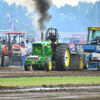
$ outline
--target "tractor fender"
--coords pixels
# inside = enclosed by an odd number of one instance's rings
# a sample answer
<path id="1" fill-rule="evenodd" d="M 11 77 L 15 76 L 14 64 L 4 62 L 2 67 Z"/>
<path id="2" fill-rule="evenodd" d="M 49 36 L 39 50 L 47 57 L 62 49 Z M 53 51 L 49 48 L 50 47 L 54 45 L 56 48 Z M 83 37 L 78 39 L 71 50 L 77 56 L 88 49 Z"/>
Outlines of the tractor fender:
<path id="1" fill-rule="evenodd" d="M 2 54 L 6 55 L 7 54 L 7 50 L 6 45 L 2 45 L 1 50 Z"/>

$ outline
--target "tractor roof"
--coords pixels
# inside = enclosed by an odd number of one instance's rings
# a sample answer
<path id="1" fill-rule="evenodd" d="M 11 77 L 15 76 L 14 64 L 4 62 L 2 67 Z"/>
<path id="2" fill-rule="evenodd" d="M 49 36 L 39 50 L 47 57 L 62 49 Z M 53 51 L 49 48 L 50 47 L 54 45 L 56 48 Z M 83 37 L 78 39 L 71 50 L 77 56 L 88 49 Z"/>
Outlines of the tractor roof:
<path id="1" fill-rule="evenodd" d="M 25 34 L 25 32 L 19 32 L 16 31 L 12 32 L 5 32 L 5 34 Z"/>
<path id="2" fill-rule="evenodd" d="M 88 30 L 100 30 L 100 27 L 88 27 Z"/>

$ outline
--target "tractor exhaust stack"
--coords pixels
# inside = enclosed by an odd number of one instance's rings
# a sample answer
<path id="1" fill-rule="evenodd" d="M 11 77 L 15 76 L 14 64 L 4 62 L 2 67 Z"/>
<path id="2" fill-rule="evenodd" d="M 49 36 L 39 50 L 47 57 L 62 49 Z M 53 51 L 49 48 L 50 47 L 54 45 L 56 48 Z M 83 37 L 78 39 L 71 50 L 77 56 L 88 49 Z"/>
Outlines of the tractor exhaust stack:
<path id="1" fill-rule="evenodd" d="M 41 41 L 42 43 L 44 39 L 44 35 L 42 31 L 41 33 Z"/>

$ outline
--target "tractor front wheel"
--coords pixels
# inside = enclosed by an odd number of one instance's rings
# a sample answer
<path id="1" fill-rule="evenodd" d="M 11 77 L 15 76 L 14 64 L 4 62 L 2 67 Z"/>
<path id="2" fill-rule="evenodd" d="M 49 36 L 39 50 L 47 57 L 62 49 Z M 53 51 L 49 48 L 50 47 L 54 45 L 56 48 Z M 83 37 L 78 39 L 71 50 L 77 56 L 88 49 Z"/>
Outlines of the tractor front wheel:
<path id="1" fill-rule="evenodd" d="M 2 53 L 1 58 L 1 67 L 4 67 L 4 55 Z"/>
<path id="2" fill-rule="evenodd" d="M 56 69 L 56 70 L 61 71 L 65 71 L 69 70 L 70 58 L 70 48 L 68 44 L 64 43 L 63 43 L 59 45 L 58 46 L 56 49 L 55 55 L 55 59 L 56 67 L 55 65 Z"/>
<path id="3" fill-rule="evenodd" d="M 46 71 L 51 71 L 52 69 L 52 62 L 50 58 L 48 58 L 45 64 Z"/>
<path id="4" fill-rule="evenodd" d="M 30 69 L 30 65 L 24 65 L 24 67 L 25 71 L 29 71 Z"/>
<path id="5" fill-rule="evenodd" d="M 9 56 L 4 56 L 4 67 L 8 67 L 9 65 Z"/>

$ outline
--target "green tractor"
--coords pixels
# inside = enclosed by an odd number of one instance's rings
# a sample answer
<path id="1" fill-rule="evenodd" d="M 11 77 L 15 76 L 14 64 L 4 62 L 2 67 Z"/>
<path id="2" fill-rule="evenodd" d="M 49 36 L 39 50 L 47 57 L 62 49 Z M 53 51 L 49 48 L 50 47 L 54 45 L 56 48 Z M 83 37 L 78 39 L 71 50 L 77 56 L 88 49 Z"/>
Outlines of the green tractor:
<path id="1" fill-rule="evenodd" d="M 29 71 L 30 70 L 30 66 L 32 65 L 32 69 L 35 70 L 45 70 L 46 68 L 46 71 L 50 71 L 52 70 L 52 66 L 54 65 L 56 70 L 60 71 L 64 71 L 69 70 L 70 60 L 70 48 L 68 44 L 59 42 L 58 39 L 58 35 L 59 37 L 57 29 L 53 28 L 49 28 L 46 33 L 45 35 L 45 39 L 44 42 L 42 38 L 42 41 L 41 42 L 37 42 L 33 43 L 33 46 L 32 55 L 31 55 L 25 59 L 25 63 L 24 67 L 25 71 Z M 43 35 L 41 36 L 43 37 Z"/>

